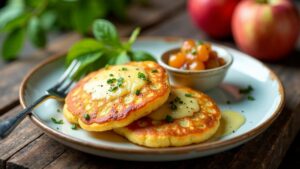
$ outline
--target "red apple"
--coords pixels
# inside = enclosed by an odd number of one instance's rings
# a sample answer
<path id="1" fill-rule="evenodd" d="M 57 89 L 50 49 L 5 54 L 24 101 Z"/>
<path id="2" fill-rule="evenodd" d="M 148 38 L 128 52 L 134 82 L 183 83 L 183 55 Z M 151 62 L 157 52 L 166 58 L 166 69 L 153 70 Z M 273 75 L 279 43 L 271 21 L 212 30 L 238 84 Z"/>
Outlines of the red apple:
<path id="1" fill-rule="evenodd" d="M 223 38 L 228 36 L 231 35 L 231 18 L 236 5 L 237 5 L 240 0 L 189 0 L 188 3 L 188 10 L 191 17 L 194 22 L 198 27 L 209 35 L 214 38 Z"/>
<path id="2" fill-rule="evenodd" d="M 299 35 L 300 27 L 300 20 L 299 15 L 296 9 L 290 1 L 286 0 L 245 0 L 239 3 L 234 12 L 232 20 L 232 28 L 234 39 L 240 49 L 259 59 L 272 61 L 277 60 L 287 55 L 294 47 L 296 42 Z"/>

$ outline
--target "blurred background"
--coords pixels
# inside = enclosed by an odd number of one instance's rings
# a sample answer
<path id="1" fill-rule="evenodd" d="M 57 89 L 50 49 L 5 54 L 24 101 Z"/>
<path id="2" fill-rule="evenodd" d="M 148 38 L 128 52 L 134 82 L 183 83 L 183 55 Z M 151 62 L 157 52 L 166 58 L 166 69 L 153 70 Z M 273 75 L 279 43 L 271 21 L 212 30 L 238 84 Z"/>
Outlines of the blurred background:
<path id="1" fill-rule="evenodd" d="M 155 0 L 112 0 L 108 1 L 102 0 L 43 0 L 39 1 L 33 0 L 2 0 L 0 3 L 0 36 L 1 60 L 10 61 L 28 54 L 37 49 L 47 49 L 48 42 L 60 36 L 71 32 L 75 32 L 82 36 L 91 36 L 91 26 L 94 20 L 98 18 L 106 18 L 117 24 L 131 26 L 143 26 L 141 21 L 143 16 L 135 16 L 135 12 L 142 9 L 150 12 L 159 8 L 169 8 L 167 3 L 163 6 L 156 6 Z M 294 30 L 288 30 L 289 34 L 276 35 L 273 41 L 279 41 L 282 43 L 288 44 L 286 48 L 282 47 L 282 50 L 271 51 L 266 53 L 257 51 L 258 41 L 253 44 L 249 44 L 249 40 L 242 40 L 247 38 L 240 25 L 245 25 L 242 23 L 238 23 L 241 17 L 233 19 L 232 15 L 241 0 L 230 0 L 222 1 L 214 0 L 210 1 L 202 0 L 189 0 L 182 4 L 181 8 L 186 8 L 186 16 L 194 31 L 197 31 L 198 36 L 189 36 L 192 38 L 199 38 L 207 40 L 235 43 L 240 49 L 249 54 L 265 61 L 274 60 L 282 58 L 293 50 L 296 42 L 294 42 L 299 33 L 299 26 L 294 26 Z M 163 36 L 169 35 L 177 36 L 175 28 Z M 267 4 L 269 0 L 257 0 L 253 1 Z M 155 25 L 155 23 L 151 23 L 141 30 L 144 31 L 150 26 Z M 251 31 L 255 34 L 262 34 L 255 29 Z M 280 26 L 280 21 L 276 22 L 272 21 L 274 25 Z M 273 50 L 275 43 L 267 45 Z M 231 22 L 235 23 L 239 26 L 231 27 Z M 292 25 L 298 25 L 293 21 L 288 21 Z M 260 25 L 252 25 L 255 27 L 263 27 L 260 22 Z M 242 15 L 243 12 L 237 12 L 237 16 Z M 176 16 L 176 11 L 172 11 L 171 14 Z M 294 4 L 299 3 L 299 0 L 294 0 Z M 245 5 L 244 9 L 239 10 L 251 9 Z M 121 27 L 119 31 L 123 30 L 125 26 Z M 274 12 L 273 17 L 278 15 Z M 166 16 L 161 16 L 162 20 Z M 183 36 L 189 37 L 188 34 Z M 290 16 L 282 16 L 287 18 Z M 146 17 L 153 17 L 151 15 Z M 265 42 L 260 43 L 265 44 Z"/>
<path id="2" fill-rule="evenodd" d="M 121 36 L 128 36 L 134 27 L 138 26 L 142 28 L 142 36 L 179 36 L 187 38 L 192 38 L 211 41 L 225 44 L 243 51 L 267 63 L 284 63 L 283 65 L 294 70 L 299 68 L 296 63 L 300 61 L 299 15 L 300 7 L 300 0 L 293 0 L 292 6 L 286 5 L 287 12 L 282 12 L 279 11 L 260 17 L 270 21 L 272 26 L 265 29 L 265 33 L 261 33 L 258 28 L 264 28 L 265 22 L 259 22 L 259 25 L 253 25 L 250 33 L 254 36 L 259 35 L 258 39 L 266 39 L 271 43 L 265 43 L 265 41 L 255 41 L 250 44 L 248 35 L 243 31 L 247 24 L 242 22 L 243 11 L 248 11 L 255 16 L 255 9 L 246 5 L 239 5 L 244 1 L 236 0 L 224 0 L 222 5 L 217 5 L 218 0 L 176 0 L 171 6 L 169 2 L 161 0 L 42 0 L 0 0 L 0 71 L 7 73 L 11 64 L 18 63 L 12 66 L 21 66 L 24 71 L 17 75 L 19 82 L 30 68 L 38 63 L 46 57 L 50 56 L 67 49 L 75 42 L 84 37 L 91 37 L 91 26 L 94 20 L 98 18 L 106 18 L 113 22 L 119 30 Z M 300 135 L 298 134 L 282 163 L 280 168 L 299 168 L 300 164 L 299 158 L 300 154 Z M 265 53 L 259 53 L 256 46 L 263 46 L 263 50 L 268 48 L 272 49 Z M 275 27 L 288 29 L 286 31 L 272 32 Z M 252 0 L 256 2 L 267 5 L 269 0 Z M 254 24 L 254 19 L 249 19 L 249 25 Z M 240 10 L 237 12 L 236 7 L 239 6 Z M 17 93 L 17 86 L 14 92 Z M 268 31 L 272 35 L 271 39 Z M 265 45 L 257 45 L 261 43 Z M 0 101 L 5 102 L 4 99 Z"/>

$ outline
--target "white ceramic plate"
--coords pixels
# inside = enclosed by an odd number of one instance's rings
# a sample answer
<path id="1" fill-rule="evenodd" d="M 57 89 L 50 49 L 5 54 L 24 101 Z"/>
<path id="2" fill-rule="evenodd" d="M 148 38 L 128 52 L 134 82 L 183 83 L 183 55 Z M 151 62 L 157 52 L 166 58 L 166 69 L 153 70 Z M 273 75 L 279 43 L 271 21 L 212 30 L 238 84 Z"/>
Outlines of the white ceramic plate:
<path id="1" fill-rule="evenodd" d="M 278 116 L 283 106 L 284 98 L 284 92 L 281 83 L 276 75 L 262 63 L 245 54 L 231 48 L 227 48 L 234 58 L 234 62 L 229 70 L 227 75 L 221 86 L 207 93 L 214 99 L 222 110 L 231 110 L 240 112 L 246 117 L 246 121 L 244 125 L 234 133 L 221 138 L 217 140 L 181 147 L 157 148 L 147 148 L 136 145 L 117 135 L 112 132 L 94 133 L 87 132 L 80 129 L 72 130 L 70 124 L 65 120 L 60 112 L 63 104 L 55 100 L 48 100 L 33 111 L 34 115 L 30 116 L 33 122 L 52 138 L 66 145 L 85 152 L 98 155 L 117 159 L 141 161 L 158 161 L 179 160 L 205 156 L 227 150 L 246 142 L 259 134 L 267 128 Z M 25 107 L 44 94 L 44 91 L 53 85 L 64 71 L 64 57 L 53 57 L 41 64 L 31 71 L 25 78 L 21 86 L 20 93 L 20 99 L 23 106 Z M 182 40 L 178 38 L 142 38 L 135 43 L 134 49 L 140 49 L 148 51 L 157 57 L 167 50 L 181 45 Z M 240 97 L 237 89 L 246 87 L 250 85 L 255 89 L 251 95 L 256 99 L 250 102 L 246 97 Z M 51 116 L 60 119 L 64 119 L 64 125 L 59 125 L 55 124 L 50 120 Z M 225 103 L 230 100 L 231 104 Z"/>

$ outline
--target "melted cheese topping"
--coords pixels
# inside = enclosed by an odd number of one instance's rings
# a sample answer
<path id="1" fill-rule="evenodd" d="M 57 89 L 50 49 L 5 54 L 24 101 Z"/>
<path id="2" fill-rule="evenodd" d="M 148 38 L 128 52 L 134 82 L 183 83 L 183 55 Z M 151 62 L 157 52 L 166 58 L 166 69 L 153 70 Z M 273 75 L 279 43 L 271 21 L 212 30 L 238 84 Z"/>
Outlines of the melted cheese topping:
<path id="1" fill-rule="evenodd" d="M 114 66 L 109 67 L 86 83 L 84 86 L 84 90 L 92 95 L 92 99 L 98 100 L 103 99 L 112 100 L 119 97 L 126 95 L 130 93 L 134 93 L 138 90 L 142 88 L 147 82 L 147 75 L 144 69 L 136 66 L 128 65 L 120 65 Z M 145 76 L 143 77 L 140 76 Z"/>
<path id="2" fill-rule="evenodd" d="M 185 91 L 173 89 L 166 103 L 164 104 L 159 108 L 151 113 L 148 117 L 154 120 L 164 120 L 166 117 L 168 115 L 175 119 L 177 119 L 185 117 L 192 116 L 194 112 L 198 112 L 200 109 L 197 99 L 194 98 L 187 93 L 183 92 Z"/>
<path id="3" fill-rule="evenodd" d="M 227 110 L 222 112 L 222 116 L 221 118 L 220 125 L 214 137 L 214 138 L 219 137 L 225 136 L 234 132 L 240 128 L 245 122 L 246 120 L 244 116 L 240 113 L 239 112 L 231 111 Z"/>

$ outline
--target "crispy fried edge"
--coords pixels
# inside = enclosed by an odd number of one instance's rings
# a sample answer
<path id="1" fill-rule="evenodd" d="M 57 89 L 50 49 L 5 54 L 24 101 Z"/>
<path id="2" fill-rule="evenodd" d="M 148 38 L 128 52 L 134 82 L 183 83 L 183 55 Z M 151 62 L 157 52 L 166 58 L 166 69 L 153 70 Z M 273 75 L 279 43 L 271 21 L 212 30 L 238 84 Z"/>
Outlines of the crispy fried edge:
<path id="1" fill-rule="evenodd" d="M 174 147 L 189 145 L 195 143 L 199 143 L 204 141 L 212 137 L 216 132 L 219 127 L 220 123 L 221 115 L 220 111 L 213 99 L 201 92 L 199 92 L 200 94 L 207 96 L 210 101 L 214 103 L 214 107 L 216 107 L 219 111 L 219 115 L 218 120 L 212 128 L 209 128 L 205 130 L 205 134 L 198 135 L 198 134 L 193 133 L 182 136 L 160 135 L 140 134 L 136 134 L 126 127 L 118 128 L 114 129 L 114 132 L 121 135 L 125 137 L 130 141 L 136 144 L 148 147 L 159 148 L 159 147 L 163 147 L 176 146 Z M 198 92 L 198 91 L 191 90 L 190 88 L 186 88 L 190 91 L 194 92 Z M 177 88 L 184 88 L 186 87 L 174 87 Z"/>
<path id="2" fill-rule="evenodd" d="M 73 115 L 68 109 L 67 104 L 64 104 L 63 114 L 69 122 L 79 124 L 82 129 L 89 131 L 105 131 L 126 126 L 130 124 L 132 122 L 138 119 L 151 113 L 151 112 L 159 107 L 166 102 L 169 96 L 171 89 L 168 78 L 168 74 L 166 74 L 166 87 L 167 89 L 163 95 L 149 102 L 141 108 L 137 110 L 130 112 L 128 116 L 126 118 L 115 121 L 110 121 L 102 123 L 96 123 L 88 124 L 84 123 L 81 119 Z M 164 73 L 166 73 L 164 69 Z"/>

